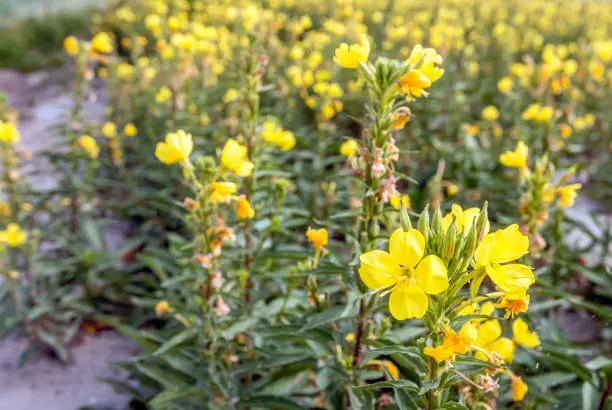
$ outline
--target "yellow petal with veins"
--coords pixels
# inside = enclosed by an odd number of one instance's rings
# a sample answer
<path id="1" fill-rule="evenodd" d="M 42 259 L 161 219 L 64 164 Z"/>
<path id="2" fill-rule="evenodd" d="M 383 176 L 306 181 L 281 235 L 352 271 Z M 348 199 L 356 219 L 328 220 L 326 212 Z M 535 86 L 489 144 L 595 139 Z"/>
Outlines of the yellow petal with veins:
<path id="1" fill-rule="evenodd" d="M 413 318 L 419 318 L 423 317 L 427 310 L 428 306 L 428 298 L 421 288 L 415 284 L 404 282 L 395 286 L 391 292 L 389 303 L 389 309 L 394 318 L 398 320 L 403 320 Z"/>
<path id="2" fill-rule="evenodd" d="M 391 286 L 396 282 L 397 277 L 401 275 L 401 269 L 393 259 L 389 253 L 378 250 L 374 250 L 361 255 L 360 260 L 361 263 L 359 273 L 362 280 L 370 289 L 378 289 Z"/>
<path id="3" fill-rule="evenodd" d="M 442 260 L 438 257 L 434 255 L 429 255 L 422 260 L 417 267 L 414 276 L 418 285 L 425 293 L 435 295 L 440 294 L 448 288 L 449 284 L 448 280 L 447 269 Z"/>

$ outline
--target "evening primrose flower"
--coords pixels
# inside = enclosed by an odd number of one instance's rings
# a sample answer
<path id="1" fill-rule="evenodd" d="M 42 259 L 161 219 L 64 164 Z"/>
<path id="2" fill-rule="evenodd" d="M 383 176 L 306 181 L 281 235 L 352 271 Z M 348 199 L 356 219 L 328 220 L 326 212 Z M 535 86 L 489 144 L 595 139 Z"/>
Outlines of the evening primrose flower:
<path id="1" fill-rule="evenodd" d="M 458 334 L 449 327 L 444 327 L 444 337 L 443 342 L 440 346 L 434 347 L 426 346 L 423 351 L 425 354 L 432 357 L 439 363 L 445 361 L 453 361 L 457 354 L 464 354 L 468 352 L 473 344 L 476 340 L 478 334 L 475 326 L 470 322 L 466 322 L 461 328 Z"/>
<path id="2" fill-rule="evenodd" d="M 567 208 L 573 206 L 575 202 L 577 196 L 577 192 L 583 185 L 579 183 L 575 183 L 577 184 L 572 184 L 564 186 L 557 188 L 556 192 L 559 198 L 559 206 L 562 208 Z"/>
<path id="3" fill-rule="evenodd" d="M 237 198 L 235 208 L 237 217 L 240 219 L 251 219 L 255 216 L 255 212 L 246 196 L 242 195 Z"/>
<path id="4" fill-rule="evenodd" d="M 18 247 L 24 244 L 27 240 L 27 234 L 23 231 L 21 229 L 19 225 L 15 223 L 10 223 L 5 230 L 0 231 L 0 243 L 4 243 L 11 247 Z"/>
<path id="5" fill-rule="evenodd" d="M 0 141 L 6 144 L 11 144 L 15 142 L 19 142 L 21 138 L 20 133 L 16 125 L 12 122 L 6 122 L 0 121 Z"/>
<path id="6" fill-rule="evenodd" d="M 497 355 L 504 361 L 511 364 L 514 356 L 515 346 L 512 340 L 505 337 L 501 337 L 502 331 L 500 323 L 497 319 L 491 319 L 484 322 L 478 326 L 477 337 L 474 343 L 477 346 L 488 353 Z M 486 360 L 489 358 L 481 352 L 476 352 L 476 357 L 482 360 Z"/>
<path id="7" fill-rule="evenodd" d="M 312 229 L 309 227 L 306 232 L 306 236 L 309 241 L 315 246 L 315 249 L 319 250 L 323 248 L 328 242 L 328 233 L 327 229 L 323 228 L 317 229 Z"/>
<path id="8" fill-rule="evenodd" d="M 405 194 L 403 195 L 398 194 L 393 196 L 389 199 L 389 204 L 395 209 L 399 209 L 402 204 L 408 210 L 411 206 L 411 200 L 409 196 Z"/>
<path id="9" fill-rule="evenodd" d="M 500 113 L 496 106 L 490 105 L 489 105 L 482 110 L 482 115 L 485 120 L 490 121 L 494 121 L 498 119 L 500 115 Z"/>
<path id="10" fill-rule="evenodd" d="M 174 310 L 166 300 L 161 300 L 163 301 L 160 301 L 156 304 L 155 309 L 156 316 L 160 317 L 164 314 L 169 312 L 173 312 Z"/>
<path id="11" fill-rule="evenodd" d="M 105 137 L 110 138 L 111 138 L 115 137 L 117 133 L 117 129 L 116 125 L 112 122 L 107 122 L 103 125 L 102 129 L 102 133 Z"/>
<path id="12" fill-rule="evenodd" d="M 464 229 L 470 229 L 474 221 L 479 217 L 480 211 L 478 208 L 474 208 L 464 209 L 460 206 L 454 203 L 451 208 L 451 212 L 445 215 L 442 221 L 444 231 L 447 231 L 452 222 L 454 216 L 456 226 L 459 233 L 463 232 Z M 488 220 L 485 227 L 485 234 L 488 233 L 489 225 Z"/>
<path id="13" fill-rule="evenodd" d="M 526 295 L 516 299 L 510 299 L 504 296 L 499 303 L 494 307 L 506 309 L 504 319 L 513 318 L 517 315 L 522 312 L 527 312 L 530 300 L 530 295 Z"/>
<path id="14" fill-rule="evenodd" d="M 522 170 L 527 170 L 528 148 L 526 144 L 522 141 L 518 141 L 516 147 L 514 151 L 507 151 L 501 154 L 499 157 L 500 162 L 505 166 L 511 168 L 516 168 Z"/>
<path id="15" fill-rule="evenodd" d="M 254 166 L 252 162 L 248 161 L 247 156 L 248 152 L 246 147 L 233 139 L 229 139 L 224 146 L 221 156 L 221 164 L 223 169 L 231 171 L 238 176 L 246 177 L 252 174 Z"/>
<path id="16" fill-rule="evenodd" d="M 359 44 L 355 44 L 349 45 L 343 42 L 335 51 L 334 62 L 344 68 L 355 69 L 359 68 L 359 63 L 366 63 L 368 59 L 371 50 L 369 42 L 365 34 L 361 34 Z"/>
<path id="17" fill-rule="evenodd" d="M 172 96 L 172 92 L 168 87 L 164 86 L 159 89 L 160 90 L 156 93 L 155 100 L 158 104 L 162 104 L 169 100 Z"/>
<path id="18" fill-rule="evenodd" d="M 425 256 L 425 238 L 417 229 L 411 229 L 406 232 L 398 228 L 391 236 L 389 243 L 389 252 L 374 250 L 361 255 L 359 273 L 362 280 L 368 288 L 376 290 L 392 287 L 389 303 L 390 313 L 398 320 L 423 317 L 429 305 L 427 295 L 438 295 L 447 289 L 449 285 L 446 266 L 438 256 L 432 255 Z"/>
<path id="19" fill-rule="evenodd" d="M 85 150 L 91 159 L 94 159 L 98 157 L 100 149 L 95 139 L 87 135 L 82 135 L 77 141 L 78 145 L 84 150 Z"/>
<path id="20" fill-rule="evenodd" d="M 523 256 L 528 252 L 529 242 L 528 238 L 519 231 L 518 225 L 514 224 L 506 228 L 486 235 L 478 246 L 475 253 L 475 260 L 477 267 L 485 269 L 486 273 L 499 289 L 504 292 L 505 296 L 510 299 L 518 299 L 523 298 L 531 285 L 535 282 L 535 278 L 530 267 L 522 264 L 515 264 L 507 263 L 515 260 Z"/>
<path id="21" fill-rule="evenodd" d="M 514 339 L 514 344 L 522 345 L 530 348 L 534 348 L 540 345 L 540 341 L 539 337 L 536 333 L 529 330 L 527 323 L 520 318 L 518 318 L 513 322 L 512 327 Z"/>
<path id="22" fill-rule="evenodd" d="M 503 93 L 507 93 L 510 92 L 513 86 L 513 81 L 511 77 L 503 77 L 497 84 L 499 91 Z"/>
<path id="23" fill-rule="evenodd" d="M 565 139 L 567 139 L 572 133 L 572 129 L 571 125 L 565 124 L 561 124 L 560 127 L 560 136 Z"/>
<path id="24" fill-rule="evenodd" d="M 413 48 L 409 57 L 406 62 L 410 64 L 424 75 L 432 83 L 433 83 L 440 79 L 444 75 L 444 70 L 438 66 L 442 64 L 443 60 L 442 56 L 438 54 L 436 50 L 432 48 L 423 48 L 420 44 L 416 44 Z"/>
<path id="25" fill-rule="evenodd" d="M 68 36 L 64 38 L 63 43 L 63 47 L 67 54 L 73 56 L 77 54 L 78 54 L 80 47 L 79 48 L 79 43 L 76 37 L 72 36 Z"/>
<path id="26" fill-rule="evenodd" d="M 429 95 L 424 89 L 430 88 L 432 83 L 429 78 L 425 76 L 422 72 L 418 70 L 412 69 L 408 73 L 401 77 L 398 83 L 398 86 L 401 92 L 410 98 L 417 98 Z"/>
<path id="27" fill-rule="evenodd" d="M 352 157 L 356 156 L 360 149 L 360 145 L 357 141 L 352 139 L 347 140 L 341 144 L 340 149 L 340 154 L 347 157 Z"/>
<path id="28" fill-rule="evenodd" d="M 265 141 L 277 145 L 281 150 L 286 151 L 290 150 L 294 147 L 296 143 L 296 139 L 291 131 L 280 129 L 282 128 L 277 127 L 275 123 L 271 121 L 267 121 L 263 123 L 262 135 Z"/>
<path id="29" fill-rule="evenodd" d="M 155 155 L 162 163 L 169 164 L 176 164 L 187 160 L 193 151 L 193 140 L 192 135 L 182 130 L 179 130 L 174 133 L 167 134 L 164 142 L 158 142 L 155 151 Z"/>
<path id="30" fill-rule="evenodd" d="M 96 35 L 91 41 L 91 45 L 94 50 L 99 53 L 107 54 L 112 52 L 113 48 L 112 39 L 109 33 L 101 32 Z"/>
<path id="31" fill-rule="evenodd" d="M 233 196 L 237 191 L 237 184 L 230 182 L 214 182 L 209 185 L 210 192 L 211 190 L 210 197 L 211 201 L 215 203 L 229 203 Z"/>
<path id="32" fill-rule="evenodd" d="M 528 391 L 528 387 L 526 383 L 518 376 L 514 375 L 512 372 L 508 372 L 509 377 L 511 378 L 512 384 L 511 386 L 512 390 L 512 397 L 513 401 L 519 401 L 523 400 Z"/>
<path id="33" fill-rule="evenodd" d="M 134 124 L 133 123 L 129 123 L 127 124 L 126 124 L 123 130 L 124 135 L 128 137 L 131 137 L 137 135 L 138 131 L 138 130 Z"/>

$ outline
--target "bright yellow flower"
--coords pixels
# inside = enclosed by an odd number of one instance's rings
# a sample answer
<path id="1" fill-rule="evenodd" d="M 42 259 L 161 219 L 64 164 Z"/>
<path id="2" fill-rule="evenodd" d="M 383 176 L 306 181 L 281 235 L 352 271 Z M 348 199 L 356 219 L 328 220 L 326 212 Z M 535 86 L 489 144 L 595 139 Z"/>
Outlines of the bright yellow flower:
<path id="1" fill-rule="evenodd" d="M 113 46 L 112 39 L 109 33 L 101 32 L 96 35 L 91 41 L 91 45 L 93 49 L 97 52 L 105 54 L 111 53 L 113 50 Z"/>
<path id="2" fill-rule="evenodd" d="M 503 77 L 497 84 L 499 91 L 503 93 L 507 93 L 512 90 L 513 85 L 513 81 L 511 77 Z"/>
<path id="3" fill-rule="evenodd" d="M 175 164 L 187 160 L 193 151 L 193 139 L 191 135 L 182 130 L 179 130 L 174 133 L 170 133 L 166 135 L 165 142 L 158 142 L 155 151 L 155 156 L 162 162 L 166 164 Z"/>
<path id="4" fill-rule="evenodd" d="M 347 157 L 353 157 L 358 153 L 360 149 L 360 145 L 357 141 L 352 139 L 349 139 L 340 145 L 340 154 Z"/>
<path id="5" fill-rule="evenodd" d="M 388 360 L 370 360 L 366 365 L 366 366 L 373 365 L 382 368 L 386 369 L 389 374 L 390 375 L 392 380 L 398 380 L 399 378 L 399 370 L 397 366 L 392 361 Z"/>
<path id="6" fill-rule="evenodd" d="M 237 184 L 230 182 L 212 182 L 209 187 L 211 192 L 210 199 L 215 203 L 226 203 L 230 201 L 232 197 L 237 191 Z"/>
<path id="7" fill-rule="evenodd" d="M 112 138 L 116 136 L 117 130 L 116 124 L 115 124 L 111 122 L 107 122 L 103 125 L 102 129 L 102 133 L 105 137 L 110 138 Z"/>
<path id="8" fill-rule="evenodd" d="M 401 195 L 397 194 L 390 198 L 389 202 L 392 207 L 396 209 L 397 209 L 401 208 L 400 207 L 402 203 L 407 210 L 411 207 L 411 200 L 409 196 L 405 194 Z"/>
<path id="9" fill-rule="evenodd" d="M 168 87 L 164 86 L 159 89 L 159 90 L 156 94 L 155 99 L 158 104 L 162 104 L 164 103 L 170 99 L 172 95 L 172 92 Z"/>
<path id="10" fill-rule="evenodd" d="M 496 354 L 504 361 L 508 363 L 512 363 L 515 347 L 513 341 L 505 337 L 501 337 L 502 331 L 500 323 L 497 319 L 492 319 L 484 322 L 478 327 L 478 335 L 474 345 L 476 345 L 490 354 Z M 487 360 L 487 357 L 480 352 L 476 352 L 476 357 L 482 360 Z"/>
<path id="11" fill-rule="evenodd" d="M 291 131 L 286 130 L 276 127 L 276 124 L 270 121 L 266 121 L 263 125 L 262 135 L 265 141 L 272 143 L 278 146 L 281 150 L 286 151 L 290 150 L 294 147 L 296 143 L 296 139 Z"/>
<path id="12" fill-rule="evenodd" d="M 510 299 L 505 297 L 495 306 L 498 308 L 503 308 L 506 310 L 505 317 L 506 319 L 513 318 L 517 315 L 522 312 L 527 312 L 530 300 L 530 295 L 525 295 L 524 297 L 516 299 Z"/>
<path id="13" fill-rule="evenodd" d="M 449 182 L 446 186 L 446 192 L 449 197 L 452 197 L 456 195 L 458 191 L 458 187 L 456 184 L 452 183 Z"/>
<path id="14" fill-rule="evenodd" d="M 494 121 L 498 119 L 500 115 L 500 113 L 496 106 L 490 105 L 489 105 L 482 110 L 482 115 L 485 120 L 490 121 Z"/>
<path id="15" fill-rule="evenodd" d="M 445 328 L 443 333 L 445 333 L 443 342 L 440 346 L 434 347 L 428 346 L 424 348 L 424 354 L 432 357 L 439 363 L 445 361 L 453 361 L 457 354 L 463 354 L 467 353 L 471 346 L 476 341 L 478 333 L 472 322 L 466 322 L 461 328 L 459 334 L 450 328 Z"/>
<path id="16" fill-rule="evenodd" d="M 398 320 L 423 317 L 428 307 L 428 295 L 438 295 L 447 289 L 449 285 L 446 267 L 440 258 L 434 255 L 423 257 L 425 253 L 425 239 L 419 231 L 413 228 L 406 232 L 398 228 L 391 236 L 389 243 L 389 252 L 374 250 L 361 255 L 359 272 L 362 280 L 369 288 L 377 290 L 392 287 L 389 303 L 390 312 Z"/>
<path id="17" fill-rule="evenodd" d="M 164 313 L 173 312 L 174 310 L 167 301 L 163 300 L 157 303 L 155 307 L 155 311 L 157 316 L 162 316 Z"/>
<path id="18" fill-rule="evenodd" d="M 452 204 L 451 212 L 444 216 L 442 222 L 444 230 L 447 231 L 452 222 L 454 216 L 458 232 L 461 233 L 465 228 L 466 230 L 470 229 L 475 220 L 476 221 L 481 211 L 477 208 L 471 208 L 463 210 L 462 207 L 456 204 Z M 485 233 L 488 233 L 489 225 L 487 220 L 485 228 Z"/>
<path id="19" fill-rule="evenodd" d="M 359 63 L 367 63 L 370 52 L 370 45 L 366 35 L 362 34 L 360 37 L 360 44 L 349 45 L 343 42 L 335 51 L 334 62 L 344 68 L 355 69 L 359 68 Z"/>
<path id="20" fill-rule="evenodd" d="M 5 230 L 0 231 L 0 243 L 4 243 L 11 247 L 18 247 L 24 244 L 27 240 L 27 234 L 23 231 L 21 229 L 19 225 L 15 223 L 10 223 Z"/>
<path id="21" fill-rule="evenodd" d="M 255 216 L 255 212 L 246 196 L 242 195 L 237 198 L 235 207 L 236 213 L 239 219 L 251 219 Z"/>
<path id="22" fill-rule="evenodd" d="M 10 144 L 15 142 L 19 142 L 21 137 L 18 129 L 16 125 L 12 122 L 6 122 L 0 121 L 0 141 L 6 144 Z"/>
<path id="23" fill-rule="evenodd" d="M 95 139 L 88 135 L 84 135 L 79 138 L 77 142 L 81 148 L 85 150 L 91 159 L 94 159 L 98 157 L 100 149 Z"/>
<path id="24" fill-rule="evenodd" d="M 247 159 L 248 152 L 246 147 L 233 139 L 229 139 L 226 143 L 222 151 L 221 158 L 221 164 L 224 169 L 229 170 L 238 176 L 245 177 L 251 175 L 254 167 L 254 164 Z"/>
<path id="25" fill-rule="evenodd" d="M 499 158 L 500 162 L 505 166 L 511 168 L 516 168 L 522 170 L 527 169 L 528 151 L 528 146 L 522 141 L 518 141 L 517 145 L 514 151 L 507 151 L 501 154 Z"/>
<path id="26" fill-rule="evenodd" d="M 572 184 L 557 188 L 557 192 L 556 192 L 559 198 L 559 206 L 563 208 L 567 208 L 573 206 L 575 202 L 577 195 L 577 191 L 581 188 L 582 184 L 576 183 L 577 184 Z"/>
<path id="27" fill-rule="evenodd" d="M 572 133 L 572 128 L 570 125 L 566 124 L 561 124 L 560 127 L 560 134 L 562 138 L 567 139 Z"/>
<path id="28" fill-rule="evenodd" d="M 80 47 L 79 48 L 79 43 L 76 37 L 72 36 L 68 36 L 64 38 L 63 45 L 64 49 L 68 54 L 73 56 L 77 54 L 78 54 Z"/>
<path id="29" fill-rule="evenodd" d="M 418 70 L 412 69 L 406 74 L 400 78 L 398 85 L 402 93 L 408 96 L 408 97 L 417 98 L 428 95 L 428 93 L 424 90 L 431 87 L 431 81 L 422 72 Z"/>
<path id="30" fill-rule="evenodd" d="M 126 137 L 131 137 L 137 135 L 138 131 L 136 127 L 133 123 L 129 123 L 127 124 L 126 124 L 123 130 L 124 135 L 128 136 Z"/>
<path id="31" fill-rule="evenodd" d="M 513 401 L 519 401 L 523 400 L 528 391 L 528 385 L 519 377 L 514 375 L 511 376 L 512 384 L 512 397 Z"/>
<path id="32" fill-rule="evenodd" d="M 529 331 L 528 325 L 520 317 L 513 322 L 512 327 L 514 338 L 514 342 L 519 345 L 521 345 L 532 348 L 536 347 L 540 345 L 540 340 L 537 334 L 534 332 Z"/>
<path id="33" fill-rule="evenodd" d="M 506 228 L 486 235 L 478 246 L 475 253 L 475 261 L 478 267 L 484 268 L 487 274 L 491 279 L 504 293 L 507 298 L 512 299 L 518 299 L 523 298 L 531 285 L 535 282 L 535 278 L 530 267 L 520 264 L 511 264 L 507 263 L 515 260 L 523 256 L 528 252 L 529 242 L 528 238 L 519 231 L 518 225 L 514 224 Z"/>
<path id="34" fill-rule="evenodd" d="M 318 250 L 327 245 L 328 241 L 328 231 L 324 228 L 314 230 L 309 227 L 305 234 L 307 238 L 315 247 Z"/>

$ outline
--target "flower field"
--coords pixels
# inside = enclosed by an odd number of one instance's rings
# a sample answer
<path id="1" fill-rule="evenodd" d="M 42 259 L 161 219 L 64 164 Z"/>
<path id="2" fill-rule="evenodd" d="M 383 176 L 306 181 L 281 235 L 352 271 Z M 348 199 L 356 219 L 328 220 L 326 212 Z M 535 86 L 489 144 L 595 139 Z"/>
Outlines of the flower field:
<path id="1" fill-rule="evenodd" d="M 72 348 L 83 335 L 112 330 L 137 343 L 140 350 L 127 361 L 116 364 L 129 378 L 105 381 L 130 394 L 141 409 L 535 409 L 600 410 L 612 408 L 612 305 L 612 226 L 610 222 L 612 123 L 612 3 L 606 1 L 486 0 L 243 0 L 208 2 L 201 0 L 115 0 L 92 17 L 91 32 L 67 36 L 61 45 L 73 75 L 69 84 L 72 104 L 60 126 L 61 141 L 38 153 L 49 165 L 58 185 L 40 190 L 24 170 L 34 158 L 20 142 L 20 115 L 5 98 L 0 104 L 0 137 L 3 169 L 0 242 L 0 337 L 19 332 L 30 341 L 21 362 L 46 353 L 70 364 Z M 589 225 L 571 212 L 580 200 L 595 204 L 598 211 Z M 120 250 L 109 248 L 108 230 L 119 225 L 126 236 Z M 566 325 L 585 316 L 591 337 L 577 334 Z M 105 121 L 91 120 L 90 102 L 103 100 Z"/>

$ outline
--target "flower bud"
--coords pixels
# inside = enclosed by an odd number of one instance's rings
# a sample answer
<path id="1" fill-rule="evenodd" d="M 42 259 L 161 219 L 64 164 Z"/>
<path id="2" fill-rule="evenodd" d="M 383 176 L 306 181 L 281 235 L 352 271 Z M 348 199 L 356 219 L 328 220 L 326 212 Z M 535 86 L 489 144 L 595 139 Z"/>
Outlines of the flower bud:
<path id="1" fill-rule="evenodd" d="M 477 227 L 478 236 L 478 240 L 482 240 L 485 234 L 489 224 L 488 223 L 488 201 L 485 201 L 483 207 L 480 212 L 478 218 L 476 227 Z"/>
<path id="2" fill-rule="evenodd" d="M 418 229 L 423 235 L 427 243 L 429 235 L 429 218 L 428 205 L 426 205 L 419 218 L 418 223 Z"/>
<path id="3" fill-rule="evenodd" d="M 410 217 L 406 208 L 403 203 L 403 201 L 400 201 L 400 220 L 401 226 L 404 232 L 408 231 L 408 230 L 412 229 L 412 227 Z"/>
<path id="4" fill-rule="evenodd" d="M 443 240 L 441 250 L 441 256 L 443 261 L 448 265 L 448 263 L 454 255 L 455 247 L 455 242 L 457 238 L 457 227 L 456 222 L 454 216 L 452 222 L 448 228 Z M 435 215 L 434 218 L 435 221 Z"/>

